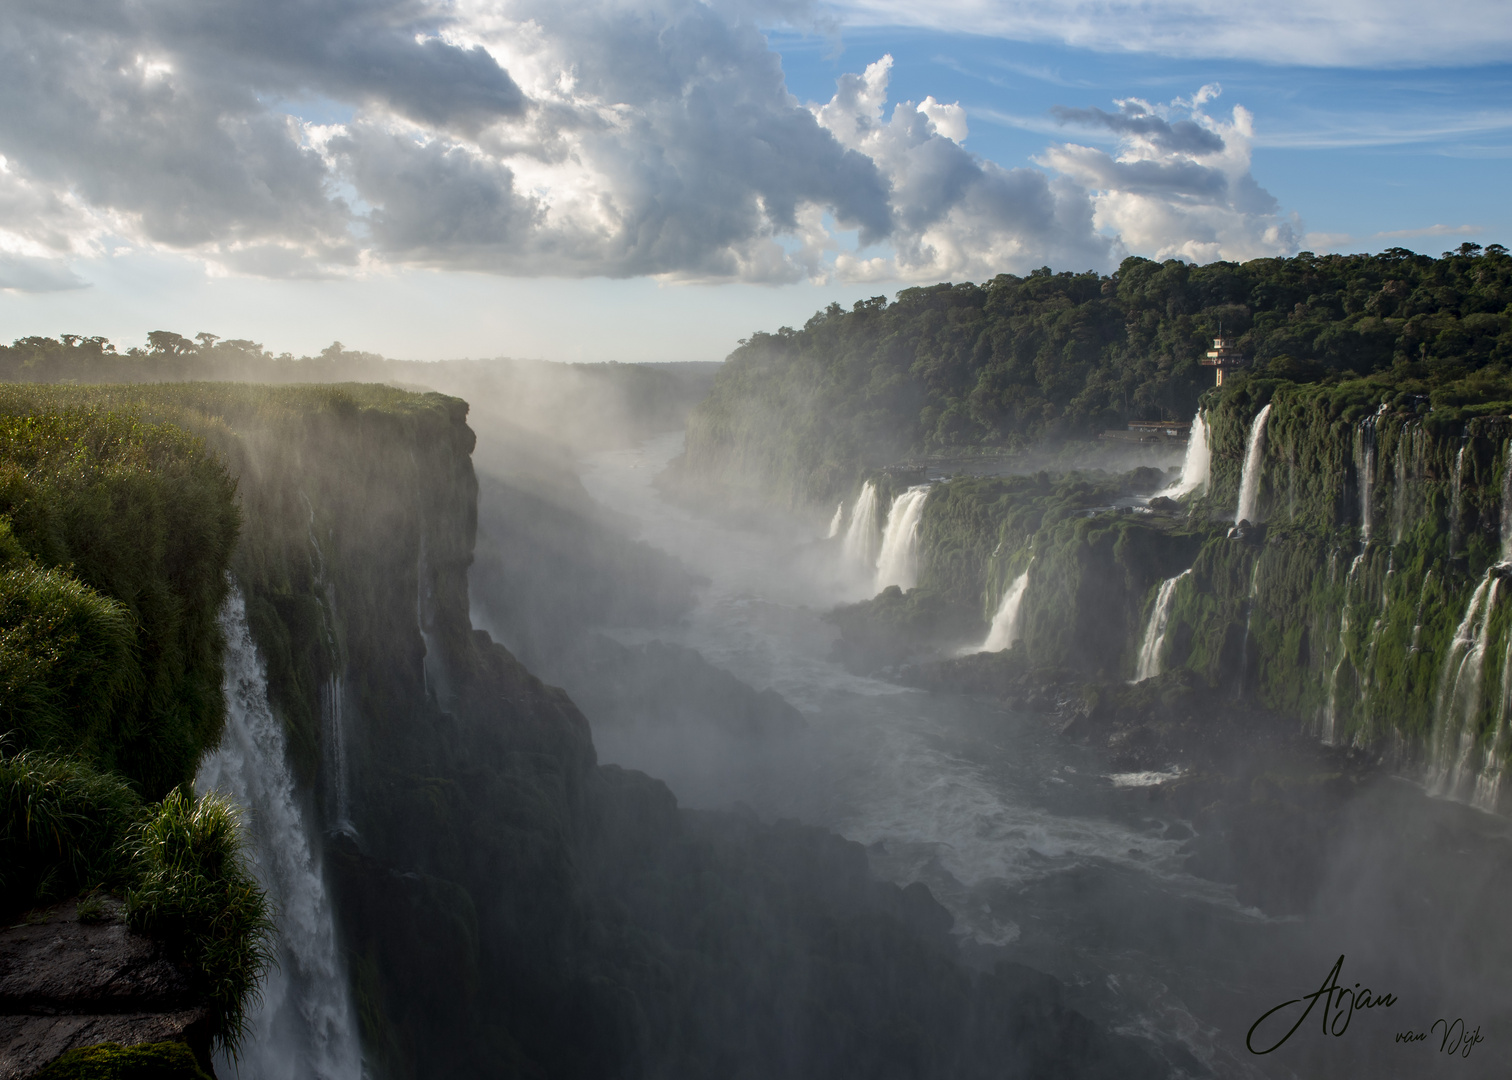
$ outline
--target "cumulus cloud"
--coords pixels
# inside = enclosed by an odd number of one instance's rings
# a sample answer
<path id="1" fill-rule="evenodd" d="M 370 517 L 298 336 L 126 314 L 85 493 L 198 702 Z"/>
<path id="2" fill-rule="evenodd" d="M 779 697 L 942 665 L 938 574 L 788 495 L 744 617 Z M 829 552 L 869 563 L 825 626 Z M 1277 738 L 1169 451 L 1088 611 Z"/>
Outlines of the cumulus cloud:
<path id="1" fill-rule="evenodd" d="M 1293 254 L 1298 250 L 1303 229 L 1296 217 L 1282 214 L 1276 200 L 1256 182 L 1249 168 L 1254 118 L 1241 106 L 1235 106 L 1226 120 L 1208 114 L 1205 107 L 1220 94 L 1220 88 L 1210 84 L 1190 98 L 1157 105 L 1137 98 L 1118 102 L 1117 114 L 1095 109 L 1056 109 L 1055 114 L 1063 123 L 1097 127 L 1118 136 L 1117 153 L 1072 143 L 1052 145 L 1037 161 L 1090 192 L 1099 230 L 1119 235 L 1130 250 L 1158 258 L 1178 257 L 1200 262 Z"/>
<path id="2" fill-rule="evenodd" d="M 183 251 L 218 272 L 294 278 L 374 273 L 399 264 L 522 275 L 651 276 L 680 281 L 937 280 L 1053 266 L 1108 269 L 1125 253 L 1238 256 L 1288 243 L 1273 203 L 1248 174 L 1248 114 L 1208 118 L 1201 95 L 1181 107 L 1122 101 L 1115 112 L 1071 107 L 1056 113 L 1063 124 L 1113 133 L 1118 155 L 1068 143 L 1050 148 L 1040 168 L 1005 168 L 968 150 L 968 112 L 957 102 L 888 102 L 889 56 L 840 79 L 829 102 L 805 104 L 794 98 L 755 18 L 814 19 L 802 0 L 156 0 L 74 0 L 11 11 L 0 57 L 0 288 L 75 287 L 67 261 L 122 245 Z"/>
<path id="3" fill-rule="evenodd" d="M 982 278 L 1006 271 L 1023 272 L 1045 264 L 1103 268 L 1116 259 L 1117 244 L 1092 228 L 1093 208 L 1084 191 L 1071 184 L 1054 182 L 1039 169 L 1006 169 L 966 150 L 959 141 L 966 136 L 965 117 L 957 107 L 901 102 L 886 116 L 887 89 L 893 58 L 885 56 L 858 74 L 842 75 L 832 100 L 813 109 L 820 123 L 845 147 L 869 157 L 889 180 L 896 226 L 890 239 L 894 257 L 843 254 L 835 260 L 838 274 L 848 280 Z"/>

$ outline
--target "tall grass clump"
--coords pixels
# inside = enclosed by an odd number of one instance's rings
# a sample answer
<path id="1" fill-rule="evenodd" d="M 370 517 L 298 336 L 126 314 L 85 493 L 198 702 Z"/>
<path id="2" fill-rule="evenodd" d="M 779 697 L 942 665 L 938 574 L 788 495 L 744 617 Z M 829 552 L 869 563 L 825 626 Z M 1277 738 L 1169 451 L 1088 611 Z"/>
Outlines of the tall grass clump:
<path id="1" fill-rule="evenodd" d="M 245 1033 L 248 1007 L 258 1001 L 260 980 L 273 961 L 272 943 L 273 925 L 268 898 L 247 869 L 242 856 L 238 810 L 222 797 L 209 793 L 196 799 L 179 789 L 166 796 L 140 824 L 130 830 L 125 844 L 135 884 L 127 891 L 127 922 L 135 929 L 163 941 L 201 974 L 207 994 L 214 1034 L 233 1054 Z"/>
<path id="2" fill-rule="evenodd" d="M 99 887 L 123 882 L 125 870 L 119 843 L 141 816 L 142 804 L 128 783 L 118 775 L 100 772 L 80 760 L 32 751 L 6 755 L 0 751 L 0 910 L 8 914 Z"/>

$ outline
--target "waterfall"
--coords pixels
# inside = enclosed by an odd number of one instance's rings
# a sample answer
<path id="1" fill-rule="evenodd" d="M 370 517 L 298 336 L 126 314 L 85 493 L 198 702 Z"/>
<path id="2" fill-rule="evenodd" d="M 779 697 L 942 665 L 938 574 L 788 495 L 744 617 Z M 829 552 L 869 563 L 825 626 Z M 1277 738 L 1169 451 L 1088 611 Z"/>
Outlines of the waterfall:
<path id="1" fill-rule="evenodd" d="M 878 554 L 879 533 L 877 517 L 877 491 L 874 483 L 869 481 L 864 484 L 852 510 L 850 523 L 842 543 L 843 558 L 847 566 L 869 572 L 875 568 Z"/>
<path id="2" fill-rule="evenodd" d="M 1512 564 L 1512 440 L 1509 440 L 1504 456 L 1504 460 L 1500 515 L 1500 537 L 1501 563 Z"/>
<path id="3" fill-rule="evenodd" d="M 251 1013 L 248 1036 L 235 1063 L 222 1057 L 219 1072 L 254 1080 L 357 1080 L 362 1074 L 361 1056 L 345 971 L 337 943 L 332 909 L 286 759 L 285 731 L 268 703 L 265 671 L 250 635 L 242 595 L 233 591 L 219 619 L 227 641 L 223 679 L 228 718 L 220 746 L 202 762 L 195 782 L 199 791 L 217 790 L 243 807 L 255 872 L 275 905 L 278 967 L 268 973 L 260 1005 Z"/>
<path id="4" fill-rule="evenodd" d="M 1431 792 L 1453 797 L 1460 794 L 1463 783 L 1472 770 L 1470 762 L 1476 740 L 1476 722 L 1481 708 L 1485 653 L 1488 645 L 1491 617 L 1500 584 L 1497 568 L 1493 567 L 1477 587 L 1452 640 L 1441 675 L 1432 740 L 1428 785 Z"/>
<path id="5" fill-rule="evenodd" d="M 1207 436 L 1208 432 L 1205 418 L 1200 412 L 1194 419 L 1191 427 L 1181 475 L 1178 481 L 1159 492 L 1153 497 L 1165 497 L 1178 499 L 1208 485 L 1211 461 Z"/>
<path id="6" fill-rule="evenodd" d="M 345 693 L 344 680 L 341 675 L 332 675 L 321 690 L 320 701 L 325 744 L 324 749 L 328 757 L 326 764 L 330 785 L 329 809 L 332 813 L 332 825 L 337 831 L 355 832 L 351 817 L 348 777 L 347 744 L 345 726 Z"/>
<path id="7" fill-rule="evenodd" d="M 1253 523 L 1257 522 L 1257 507 L 1263 464 L 1265 427 L 1271 407 L 1268 403 L 1252 420 L 1248 432 L 1246 457 L 1243 466 L 1238 503 L 1234 522 L 1247 521 Z"/>
<path id="8" fill-rule="evenodd" d="M 1337 687 L 1339 675 L 1348 657 L 1348 636 L 1351 628 L 1350 609 L 1350 591 L 1365 554 L 1362 550 L 1353 560 L 1346 577 L 1337 649 L 1338 657 L 1329 677 L 1327 702 L 1323 725 L 1322 740 L 1326 745 L 1335 745 L 1337 737 Z"/>
<path id="9" fill-rule="evenodd" d="M 1247 678 L 1248 660 L 1248 644 L 1250 637 L 1256 598 L 1258 594 L 1258 576 L 1261 562 L 1257 555 L 1252 571 L 1252 577 L 1247 600 L 1245 629 L 1241 644 L 1241 661 L 1238 681 L 1236 687 L 1235 700 L 1239 700 L 1243 694 Z"/>
<path id="10" fill-rule="evenodd" d="M 1464 443 L 1456 455 L 1452 478 L 1451 492 L 1449 553 L 1452 557 L 1458 549 L 1460 538 L 1462 503 L 1462 485 L 1463 463 L 1468 443 Z"/>
<path id="11" fill-rule="evenodd" d="M 923 508 L 928 495 L 928 485 L 919 485 L 909 489 L 895 499 L 890 509 L 877 562 L 876 591 L 880 591 L 890 585 L 896 585 L 905 591 L 916 585 L 918 538 Z"/>
<path id="12" fill-rule="evenodd" d="M 826 538 L 833 539 L 839 535 L 844 519 L 844 500 L 837 504 L 837 508 L 829 526 Z"/>
<path id="13" fill-rule="evenodd" d="M 434 633 L 434 599 L 429 579 L 429 572 L 424 534 L 422 528 L 417 563 L 416 621 L 420 632 L 424 649 L 422 660 L 422 674 L 426 690 L 443 710 L 450 709 L 453 705 L 450 682 L 439 645 Z"/>
<path id="14" fill-rule="evenodd" d="M 1005 592 L 993 619 L 986 639 L 978 651 L 985 652 L 996 652 L 1008 649 L 1019 639 L 1018 618 L 1023 598 L 1027 589 L 1029 570 L 1027 566 Z"/>
<path id="15" fill-rule="evenodd" d="M 1161 653 L 1177 587 L 1180 581 L 1192 573 L 1190 568 L 1179 574 L 1163 581 L 1159 589 L 1146 626 L 1138 659 L 1136 673 L 1133 682 L 1139 682 L 1161 674 Z"/>
<path id="16" fill-rule="evenodd" d="M 1478 776 L 1471 800 L 1472 805 L 1489 812 L 1497 811 L 1507 755 L 1512 748 L 1512 730 L 1509 726 L 1509 716 L 1512 712 L 1512 636 L 1508 637 L 1503 659 L 1501 687 L 1502 691 L 1496 729 L 1487 749 L 1486 759 Z"/>
<path id="17" fill-rule="evenodd" d="M 1376 466 L 1376 429 L 1378 414 L 1365 419 L 1355 428 L 1354 449 L 1354 460 L 1358 488 L 1361 544 L 1368 544 L 1371 538 L 1373 523 L 1372 508 Z"/>

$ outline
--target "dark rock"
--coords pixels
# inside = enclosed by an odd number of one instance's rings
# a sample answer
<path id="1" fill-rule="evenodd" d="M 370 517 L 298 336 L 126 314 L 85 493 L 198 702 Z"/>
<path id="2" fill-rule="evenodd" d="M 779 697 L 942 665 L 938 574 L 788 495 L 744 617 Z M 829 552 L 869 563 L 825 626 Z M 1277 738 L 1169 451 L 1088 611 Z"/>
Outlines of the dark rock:
<path id="1" fill-rule="evenodd" d="M 66 1051 L 103 1042 L 133 1045 L 170 1041 L 187 1043 L 202 1067 L 209 1072 L 209 1013 L 187 970 L 167 956 L 158 941 L 130 931 L 120 917 L 120 903 L 106 900 L 102 921 L 80 921 L 77 902 L 70 902 L 36 914 L 26 922 L 0 931 L 0 1080 L 18 1080 L 31 1076 Z"/>

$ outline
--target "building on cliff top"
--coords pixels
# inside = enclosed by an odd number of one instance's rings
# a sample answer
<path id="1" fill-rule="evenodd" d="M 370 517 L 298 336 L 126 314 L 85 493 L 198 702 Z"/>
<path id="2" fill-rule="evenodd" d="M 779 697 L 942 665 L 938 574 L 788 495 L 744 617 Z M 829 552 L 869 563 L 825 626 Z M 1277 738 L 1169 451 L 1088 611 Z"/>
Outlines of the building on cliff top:
<path id="1" fill-rule="evenodd" d="M 1249 359 L 1225 337 L 1220 336 L 1213 339 L 1214 348 L 1208 351 L 1205 358 L 1198 362 L 1202 365 L 1216 368 L 1216 385 L 1221 387 L 1226 371 L 1239 369 L 1249 366 Z"/>

